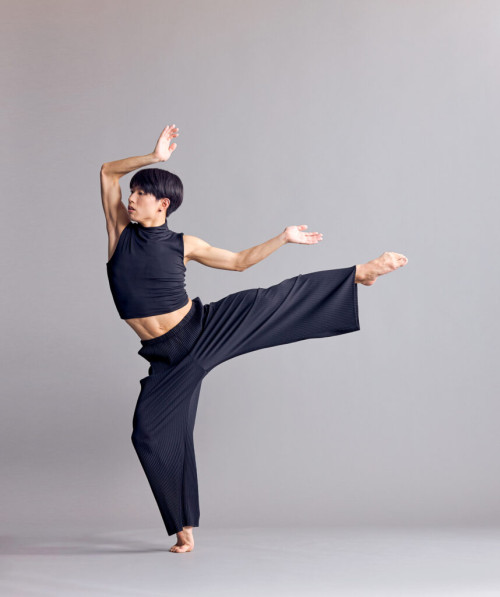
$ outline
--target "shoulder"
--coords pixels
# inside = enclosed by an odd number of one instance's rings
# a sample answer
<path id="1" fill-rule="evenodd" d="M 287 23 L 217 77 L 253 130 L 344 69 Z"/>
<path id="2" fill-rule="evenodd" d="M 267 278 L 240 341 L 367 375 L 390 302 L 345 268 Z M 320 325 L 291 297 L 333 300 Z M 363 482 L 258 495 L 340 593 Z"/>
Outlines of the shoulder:
<path id="1" fill-rule="evenodd" d="M 209 243 L 198 237 L 191 235 L 180 233 L 182 235 L 184 244 L 184 256 L 187 258 L 192 258 L 193 254 L 198 250 L 205 247 L 210 247 Z"/>

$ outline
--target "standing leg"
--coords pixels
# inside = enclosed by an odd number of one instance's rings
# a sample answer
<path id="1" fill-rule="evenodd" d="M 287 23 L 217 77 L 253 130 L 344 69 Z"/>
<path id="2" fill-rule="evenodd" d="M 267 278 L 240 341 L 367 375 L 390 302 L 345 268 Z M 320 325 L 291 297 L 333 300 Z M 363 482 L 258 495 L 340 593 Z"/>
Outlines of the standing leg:
<path id="1" fill-rule="evenodd" d="M 200 391 L 202 383 L 201 378 L 191 395 L 187 415 L 187 424 L 185 440 L 185 451 L 183 473 L 182 499 L 183 517 L 183 526 L 199 526 L 200 511 L 197 472 L 194 443 L 194 428 Z"/>
<path id="2" fill-rule="evenodd" d="M 181 532 L 184 526 L 199 526 L 199 513 L 198 490 L 193 438 L 193 432 L 200 389 L 205 373 L 188 355 L 175 365 L 165 367 L 141 381 L 142 388 L 134 412 L 133 423 L 132 442 L 148 480 L 169 536 Z"/>

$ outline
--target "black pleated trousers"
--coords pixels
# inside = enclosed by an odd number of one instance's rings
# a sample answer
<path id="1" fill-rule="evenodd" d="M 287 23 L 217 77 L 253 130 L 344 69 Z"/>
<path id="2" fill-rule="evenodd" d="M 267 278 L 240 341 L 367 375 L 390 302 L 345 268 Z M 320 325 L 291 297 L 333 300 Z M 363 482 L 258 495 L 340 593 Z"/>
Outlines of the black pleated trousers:
<path id="1" fill-rule="evenodd" d="M 198 402 L 202 381 L 209 371 L 219 364 L 240 355 L 257 350 L 308 339 L 334 336 L 359 330 L 357 286 L 355 279 L 356 265 L 345 268 L 324 270 L 298 275 L 266 288 L 256 288 L 239 291 L 214 302 L 203 304 L 199 297 L 193 299 L 190 311 L 176 326 L 161 336 L 148 340 L 141 340 L 142 346 L 138 353 L 150 363 L 148 376 L 140 380 L 141 388 L 133 416 L 132 441 L 157 503 L 168 535 L 181 531 L 184 526 L 199 526 L 200 513 L 197 474 L 193 435 Z"/>

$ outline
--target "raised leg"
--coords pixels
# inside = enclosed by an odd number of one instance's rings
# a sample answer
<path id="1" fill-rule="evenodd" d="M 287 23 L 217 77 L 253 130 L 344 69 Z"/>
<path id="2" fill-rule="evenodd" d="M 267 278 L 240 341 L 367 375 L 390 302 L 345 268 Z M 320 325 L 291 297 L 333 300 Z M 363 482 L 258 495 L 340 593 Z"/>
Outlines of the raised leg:
<path id="1" fill-rule="evenodd" d="M 257 288 L 245 290 L 231 294 L 218 301 L 204 305 L 203 332 L 191 350 L 191 355 L 206 372 L 221 363 L 242 354 L 257 350 L 308 339 L 339 335 L 359 330 L 357 287 L 355 282 L 356 266 L 346 268 L 325 270 L 298 275 L 266 288 Z"/>

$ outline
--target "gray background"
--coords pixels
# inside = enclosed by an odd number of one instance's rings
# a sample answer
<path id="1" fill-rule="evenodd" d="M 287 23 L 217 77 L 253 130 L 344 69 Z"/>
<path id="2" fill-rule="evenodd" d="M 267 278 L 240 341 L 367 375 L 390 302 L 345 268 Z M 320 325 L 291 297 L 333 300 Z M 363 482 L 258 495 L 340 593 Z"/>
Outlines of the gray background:
<path id="1" fill-rule="evenodd" d="M 13 2 L 3 9 L 2 231 L 3 277 L 1 463 L 3 528 L 61 527 L 76 524 L 162 528 L 161 517 L 130 440 L 132 413 L 148 363 L 137 355 L 140 340 L 115 311 L 106 276 L 107 238 L 98 184 L 101 163 L 151 152 L 163 127 L 174 122 L 180 129 L 177 151 L 163 167 L 180 175 L 185 187 L 185 203 L 169 220 L 170 227 L 231 250 L 243 250 L 279 234 L 286 225 L 305 224 L 325 235 L 319 246 L 288 245 L 242 274 L 187 264 L 187 293 L 208 303 L 243 288 L 265 287 L 299 273 L 363 263 L 387 250 L 406 254 L 408 266 L 379 279 L 373 287 L 358 286 L 361 331 L 332 339 L 317 339 L 243 355 L 219 366 L 203 382 L 195 432 L 202 526 L 348 524 L 499 524 L 500 518 L 498 367 L 498 140 L 500 4 L 493 1 L 258 1 L 108 2 Z M 121 178 L 125 202 L 131 174 Z"/>

